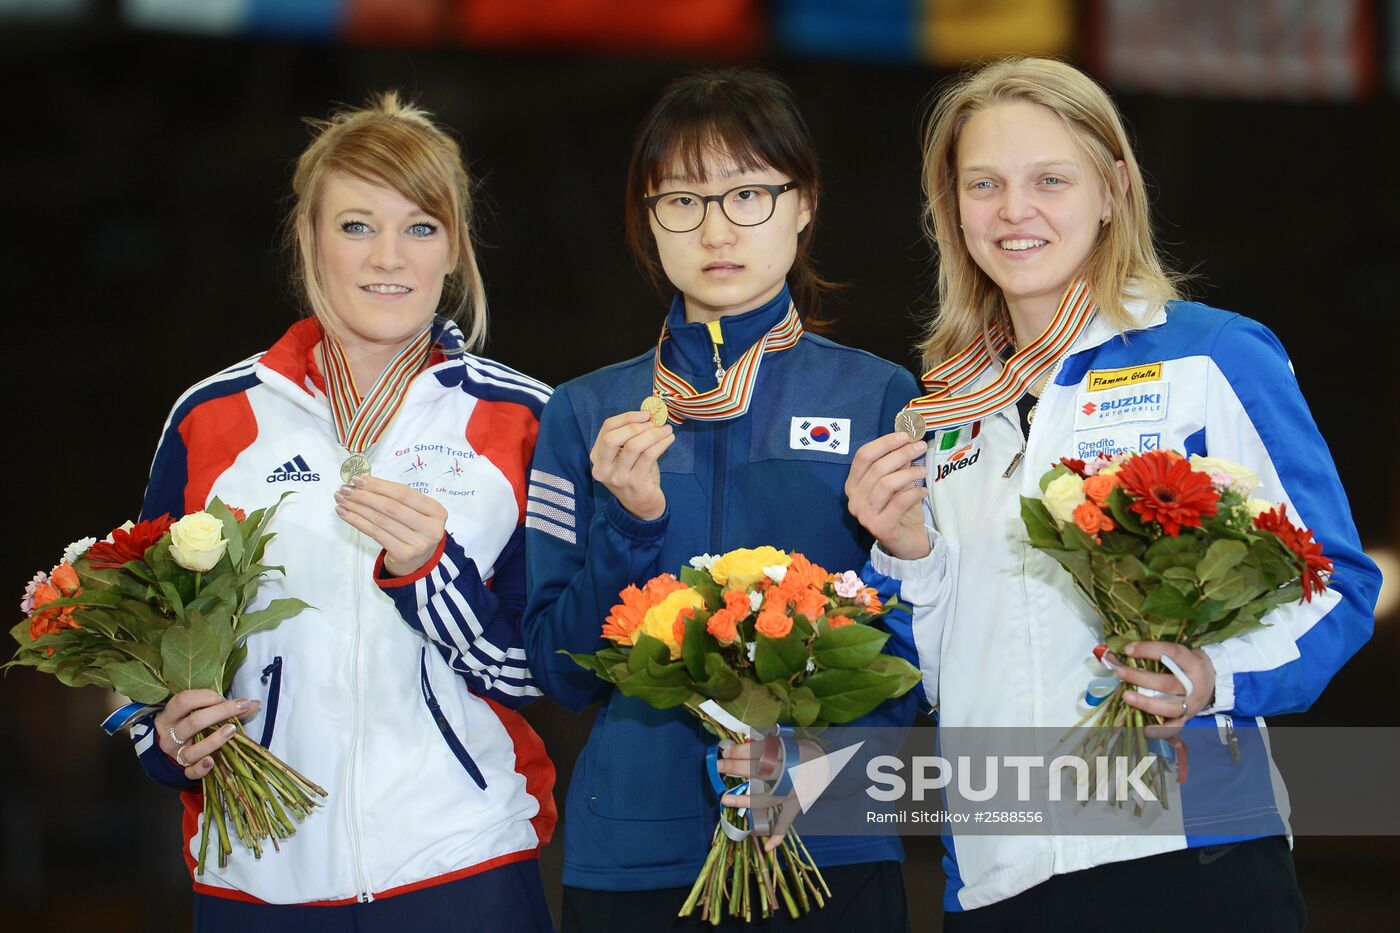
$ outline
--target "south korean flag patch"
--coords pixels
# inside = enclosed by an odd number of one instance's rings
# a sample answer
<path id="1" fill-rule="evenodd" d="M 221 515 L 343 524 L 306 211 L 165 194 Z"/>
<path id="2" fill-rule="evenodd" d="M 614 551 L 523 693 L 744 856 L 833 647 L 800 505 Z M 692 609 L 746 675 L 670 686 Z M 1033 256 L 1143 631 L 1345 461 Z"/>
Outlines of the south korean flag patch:
<path id="1" fill-rule="evenodd" d="M 850 418 L 793 417 L 791 421 L 790 436 L 790 448 L 796 450 L 812 450 L 844 455 L 849 453 Z"/>

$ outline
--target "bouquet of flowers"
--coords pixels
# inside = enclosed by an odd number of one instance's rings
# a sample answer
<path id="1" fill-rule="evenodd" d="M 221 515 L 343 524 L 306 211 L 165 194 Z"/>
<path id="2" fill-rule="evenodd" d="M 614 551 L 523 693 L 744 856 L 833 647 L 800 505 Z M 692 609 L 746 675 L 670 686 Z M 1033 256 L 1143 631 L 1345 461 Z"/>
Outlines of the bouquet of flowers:
<path id="1" fill-rule="evenodd" d="M 906 661 L 880 652 L 889 635 L 870 624 L 889 610 L 853 571 L 833 575 L 798 553 L 788 554 L 768 546 L 694 558 L 678 578 L 664 573 L 641 586 L 627 586 L 602 627 L 602 636 L 614 645 L 592 654 L 569 654 L 572 659 L 627 694 L 658 708 L 684 707 L 720 739 L 740 743 L 783 722 L 812 730 L 862 717 L 886 700 L 904 694 L 920 680 L 920 673 Z M 724 808 L 704 865 L 678 916 L 689 916 L 698 908 L 709 923 L 718 924 L 727 915 L 752 920 L 755 911 L 765 919 L 784 906 L 792 917 L 824 904 L 830 892 L 797 833 L 787 832 L 779 848 L 767 853 L 738 810 Z M 744 793 L 740 778 L 726 777 L 727 791 Z M 749 735 L 733 727 L 736 720 L 748 727 Z"/>
<path id="2" fill-rule="evenodd" d="M 1039 480 L 1043 498 L 1022 497 L 1022 517 L 1031 545 L 1059 561 L 1101 617 L 1105 646 L 1130 667 L 1164 671 L 1159 662 L 1123 656 L 1124 645 L 1141 640 L 1170 641 L 1195 649 L 1268 625 L 1267 612 L 1284 603 L 1308 599 L 1324 589 L 1333 565 L 1309 531 L 1290 522 L 1285 506 L 1250 497 L 1261 483 L 1249 468 L 1218 458 L 1193 455 L 1189 460 L 1170 450 L 1084 460 L 1063 459 Z M 1161 720 L 1123 702 L 1124 684 L 1120 684 L 1081 721 L 1105 727 L 1128 727 L 1138 748 L 1128 750 L 1130 762 L 1144 757 L 1143 727 L 1159 724 Z M 1094 750 L 1105 757 L 1128 731 L 1117 729 Z"/>
<path id="3" fill-rule="evenodd" d="M 141 704 L 161 704 L 180 691 L 202 688 L 225 693 L 246 653 L 246 639 L 308 608 L 299 598 L 276 599 L 257 611 L 247 611 L 265 575 L 283 569 L 260 563 L 272 535 L 267 529 L 280 504 L 248 514 L 214 499 L 206 509 L 173 521 L 169 515 L 116 529 L 102 542 L 89 537 L 69 545 L 60 564 L 30 581 L 20 607 L 27 617 L 10 631 L 20 646 L 7 666 L 29 666 L 54 675 L 67 686 L 95 685 L 115 690 Z M 233 718 L 233 738 L 213 753 L 214 767 L 202 780 L 204 807 L 197 871 L 202 875 L 212 829 L 217 835 L 220 867 L 231 853 L 230 830 L 260 858 L 264 840 L 276 847 L 327 793 L 251 739 Z M 190 739 L 201 740 L 226 725 L 220 722 Z"/>

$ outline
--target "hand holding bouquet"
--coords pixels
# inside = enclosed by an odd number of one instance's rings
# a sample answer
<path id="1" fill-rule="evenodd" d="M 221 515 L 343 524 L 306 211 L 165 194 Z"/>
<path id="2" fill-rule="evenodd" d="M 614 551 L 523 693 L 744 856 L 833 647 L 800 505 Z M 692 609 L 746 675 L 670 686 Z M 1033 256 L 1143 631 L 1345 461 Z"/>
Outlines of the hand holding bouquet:
<path id="1" fill-rule="evenodd" d="M 1332 565 L 1310 533 L 1289 521 L 1286 507 L 1249 497 L 1261 484 L 1247 467 L 1216 458 L 1193 456 L 1188 460 L 1172 450 L 1084 461 L 1064 459 L 1040 479 L 1043 498 L 1022 497 L 1022 517 L 1031 545 L 1059 561 L 1102 619 L 1104 645 L 1130 668 L 1163 672 L 1159 661 L 1124 656 L 1124 646 L 1139 641 L 1171 642 L 1196 650 L 1269 624 L 1266 614 L 1284 603 L 1308 599 L 1325 589 Z M 1160 724 L 1164 718 L 1143 712 L 1124 701 L 1126 685 L 1120 683 L 1082 720 L 1099 726 L 1140 728 Z M 1112 753 L 1112 744 L 1094 749 L 1103 756 Z M 1142 758 L 1140 746 L 1130 760 Z"/>
<path id="2" fill-rule="evenodd" d="M 740 743 L 781 723 L 812 729 L 856 719 L 915 686 L 921 675 L 908 661 L 880 653 L 889 635 L 871 624 L 889 609 L 852 571 L 833 575 L 800 555 L 765 547 L 697 557 L 677 578 L 668 573 L 624 590 L 602 628 L 602 636 L 614 644 L 594 654 L 569 654 L 574 660 L 623 692 L 659 708 L 683 706 L 720 739 Z M 690 916 L 698 907 L 706 920 L 717 925 L 726 916 L 767 917 L 783 905 L 792 917 L 823 904 L 830 893 L 797 834 L 788 832 L 772 853 L 765 850 L 738 810 L 723 810 L 707 859 L 679 915 Z M 705 710 L 710 700 L 728 714 L 717 718 Z M 728 791 L 744 793 L 739 779 L 729 777 Z M 733 728 L 731 716 L 749 728 L 748 736 Z"/>
<path id="3" fill-rule="evenodd" d="M 278 505 L 247 515 L 214 499 L 205 510 L 174 521 L 168 516 L 115 529 L 104 542 L 88 538 L 71 545 L 58 566 L 33 578 L 20 605 L 28 617 L 11 631 L 20 646 L 7 666 L 29 666 L 53 674 L 67 686 L 95 685 L 118 691 L 138 704 L 159 705 L 181 691 L 202 689 L 225 692 L 245 655 L 248 636 L 271 629 L 308 607 L 298 598 L 275 599 L 259 611 L 247 611 L 265 575 L 282 569 L 260 563 L 272 535 L 267 530 Z M 230 831 L 260 857 L 263 842 L 286 838 L 327 792 L 266 751 L 233 718 L 234 735 L 211 755 L 215 766 L 203 777 L 204 815 L 197 870 L 202 875 L 211 831 L 217 831 L 219 864 L 223 866 L 231 850 Z M 185 741 L 200 741 L 226 726 L 221 721 Z"/>

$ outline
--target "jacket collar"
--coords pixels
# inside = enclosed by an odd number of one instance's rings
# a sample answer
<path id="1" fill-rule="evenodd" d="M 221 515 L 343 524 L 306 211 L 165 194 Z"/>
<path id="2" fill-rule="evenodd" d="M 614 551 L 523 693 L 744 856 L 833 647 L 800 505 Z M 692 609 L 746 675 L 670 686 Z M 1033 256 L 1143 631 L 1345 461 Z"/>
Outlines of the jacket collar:
<path id="1" fill-rule="evenodd" d="M 714 347 L 707 325 L 698 322 L 688 323 L 685 318 L 684 296 L 678 293 L 672 301 L 667 317 L 668 341 L 662 346 L 663 358 L 668 366 L 690 374 L 714 372 Z M 785 284 L 778 294 L 768 302 L 748 312 L 721 318 L 719 323 L 724 342 L 719 348 L 721 362 L 726 368 L 784 318 L 791 303 L 789 290 Z"/>

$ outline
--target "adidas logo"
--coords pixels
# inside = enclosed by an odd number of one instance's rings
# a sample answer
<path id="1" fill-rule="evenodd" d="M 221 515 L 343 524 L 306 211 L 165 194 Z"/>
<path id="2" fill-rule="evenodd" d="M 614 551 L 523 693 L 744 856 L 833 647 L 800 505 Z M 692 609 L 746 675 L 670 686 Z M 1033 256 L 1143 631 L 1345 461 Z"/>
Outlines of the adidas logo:
<path id="1" fill-rule="evenodd" d="M 320 473 L 312 472 L 309 466 L 301 455 L 298 455 L 275 469 L 266 478 L 266 482 L 270 484 L 284 482 L 316 482 L 321 480 Z"/>

